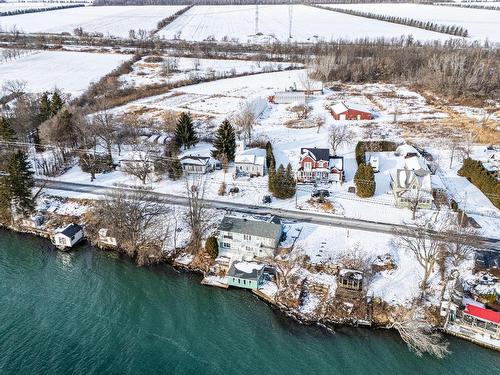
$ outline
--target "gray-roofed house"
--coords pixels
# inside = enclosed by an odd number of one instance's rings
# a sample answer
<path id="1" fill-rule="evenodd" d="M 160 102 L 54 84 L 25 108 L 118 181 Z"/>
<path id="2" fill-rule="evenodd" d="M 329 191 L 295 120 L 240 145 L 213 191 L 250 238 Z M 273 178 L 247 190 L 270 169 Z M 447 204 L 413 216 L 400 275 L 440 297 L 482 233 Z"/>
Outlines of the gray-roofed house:
<path id="1" fill-rule="evenodd" d="M 56 247 L 62 250 L 73 247 L 75 245 L 83 239 L 83 229 L 79 224 L 71 224 L 67 225 L 64 229 L 58 231 L 53 235 L 52 242 Z"/>
<path id="2" fill-rule="evenodd" d="M 258 289 L 262 282 L 265 268 L 265 265 L 254 262 L 234 261 L 231 265 L 226 275 L 227 277 L 227 285 L 232 286 L 250 289 Z"/>
<path id="3" fill-rule="evenodd" d="M 391 172 L 391 186 L 396 202 L 396 206 L 401 208 L 406 207 L 410 207 L 415 201 L 418 208 L 428 209 L 432 207 L 432 200 L 433 202 L 432 191 L 431 175 L 422 157 L 414 156 L 407 156 L 404 160 L 404 168 L 396 169 Z"/>
<path id="4" fill-rule="evenodd" d="M 275 250 L 279 243 L 284 229 L 278 219 L 274 217 L 267 221 L 250 219 L 230 216 L 225 216 L 219 226 L 218 245 L 219 243 L 219 254 L 229 258 L 236 257 L 246 259 L 251 259 L 255 257 L 273 257 Z"/>

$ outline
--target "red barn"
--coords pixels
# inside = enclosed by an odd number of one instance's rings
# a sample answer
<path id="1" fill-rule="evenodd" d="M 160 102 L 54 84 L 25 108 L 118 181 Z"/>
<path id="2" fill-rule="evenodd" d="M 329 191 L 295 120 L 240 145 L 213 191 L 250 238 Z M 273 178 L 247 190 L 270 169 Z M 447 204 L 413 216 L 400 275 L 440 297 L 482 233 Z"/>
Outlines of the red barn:
<path id="1" fill-rule="evenodd" d="M 373 119 L 372 113 L 367 110 L 354 106 L 349 105 L 344 102 L 341 102 L 334 105 L 331 110 L 331 113 L 335 120 L 369 120 Z"/>

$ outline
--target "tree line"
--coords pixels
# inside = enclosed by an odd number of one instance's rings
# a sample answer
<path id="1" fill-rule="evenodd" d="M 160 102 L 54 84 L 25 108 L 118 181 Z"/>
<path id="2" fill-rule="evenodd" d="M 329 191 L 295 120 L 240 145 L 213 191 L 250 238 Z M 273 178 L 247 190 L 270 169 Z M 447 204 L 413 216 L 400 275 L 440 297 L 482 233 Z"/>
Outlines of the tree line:
<path id="1" fill-rule="evenodd" d="M 452 7 L 467 8 L 476 9 L 489 10 L 500 11 L 500 6 L 489 5 L 485 6 L 477 5 L 473 4 L 455 3 L 434 3 L 433 5 L 443 6 L 448 7 Z"/>
<path id="2" fill-rule="evenodd" d="M 439 24 L 428 21 L 424 21 L 398 16 L 382 15 L 369 12 L 365 12 L 351 9 L 329 7 L 318 5 L 310 5 L 322 9 L 346 14 L 373 19 L 381 21 L 399 24 L 437 32 L 457 36 L 466 37 L 469 35 L 468 30 L 460 26 Z"/>
<path id="3" fill-rule="evenodd" d="M 56 10 L 67 9 L 72 8 L 83 7 L 86 5 L 84 4 L 70 4 L 66 5 L 62 5 L 46 7 L 36 8 L 29 8 L 17 9 L 8 11 L 0 12 L 0 17 L 18 15 L 23 14 L 43 12 Z"/>

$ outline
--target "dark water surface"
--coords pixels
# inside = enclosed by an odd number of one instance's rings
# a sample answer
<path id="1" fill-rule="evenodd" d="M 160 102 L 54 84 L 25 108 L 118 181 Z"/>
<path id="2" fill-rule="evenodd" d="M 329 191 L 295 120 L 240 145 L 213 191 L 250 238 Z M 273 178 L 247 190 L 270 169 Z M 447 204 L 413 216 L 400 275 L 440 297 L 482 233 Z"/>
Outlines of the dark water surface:
<path id="1" fill-rule="evenodd" d="M 53 251 L 45 241 L 0 230 L 0 374 L 156 374 L 411 374 L 500 374 L 500 354 L 451 338 L 452 354 L 444 360 L 416 357 L 390 332 L 361 329 L 343 329 L 333 334 L 314 327 L 302 326 L 280 316 L 248 292 L 237 290 L 223 290 L 199 285 L 200 277 L 177 272 L 166 266 L 149 269 L 140 268 L 114 254 L 101 252 L 81 245 L 76 252 L 67 254 Z"/>

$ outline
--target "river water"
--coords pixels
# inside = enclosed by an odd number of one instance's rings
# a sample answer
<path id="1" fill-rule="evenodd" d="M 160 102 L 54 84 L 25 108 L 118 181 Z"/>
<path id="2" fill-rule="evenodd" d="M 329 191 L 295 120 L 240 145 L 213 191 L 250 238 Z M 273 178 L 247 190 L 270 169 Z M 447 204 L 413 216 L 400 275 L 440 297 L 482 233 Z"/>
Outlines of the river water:
<path id="1" fill-rule="evenodd" d="M 442 361 L 428 357 L 419 358 L 410 352 L 392 332 L 345 328 L 334 333 L 315 327 L 303 326 L 281 316 L 248 292 L 241 290 L 225 290 L 201 286 L 199 276 L 177 272 L 170 267 L 140 268 L 116 254 L 102 252 L 82 245 L 73 253 L 55 252 L 46 241 L 0 230 L 0 374 L 156 374 L 387 374 L 389 370 L 394 374 L 500 374 L 500 356 L 496 353 L 456 339 L 450 339 L 453 353 Z"/>

